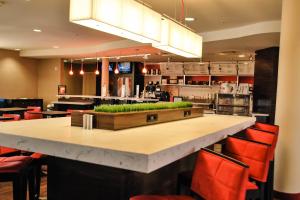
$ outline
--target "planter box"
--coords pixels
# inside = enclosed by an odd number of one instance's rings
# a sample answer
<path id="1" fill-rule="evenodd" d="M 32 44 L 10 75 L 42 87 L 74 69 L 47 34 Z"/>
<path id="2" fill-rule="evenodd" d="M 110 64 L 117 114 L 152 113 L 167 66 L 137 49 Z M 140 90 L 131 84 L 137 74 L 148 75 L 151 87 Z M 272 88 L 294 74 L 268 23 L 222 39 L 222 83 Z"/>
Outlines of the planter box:
<path id="1" fill-rule="evenodd" d="M 193 118 L 198 117 L 203 117 L 203 108 L 183 108 L 181 109 L 152 110 L 148 111 L 132 112 L 114 113 L 96 112 L 92 111 L 80 112 L 72 112 L 71 117 L 71 125 L 76 126 L 83 127 L 83 114 L 91 114 L 94 116 L 93 127 L 99 129 L 119 130 L 123 129 L 136 127 L 143 126 L 160 123 L 173 121 Z"/>

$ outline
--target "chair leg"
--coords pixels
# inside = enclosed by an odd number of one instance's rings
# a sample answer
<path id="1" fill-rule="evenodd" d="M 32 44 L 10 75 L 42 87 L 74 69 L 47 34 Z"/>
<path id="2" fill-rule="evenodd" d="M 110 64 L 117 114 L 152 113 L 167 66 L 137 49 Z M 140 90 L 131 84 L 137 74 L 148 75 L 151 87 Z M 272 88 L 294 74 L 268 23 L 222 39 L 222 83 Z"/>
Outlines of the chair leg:
<path id="1" fill-rule="evenodd" d="M 38 200 L 40 196 L 40 192 L 41 178 L 41 172 L 42 174 L 41 169 L 41 165 L 39 165 L 41 164 L 37 165 L 35 173 L 35 184 L 36 182 L 35 186 L 35 190 L 36 198 Z"/>
<path id="2" fill-rule="evenodd" d="M 36 200 L 35 184 L 35 167 L 32 167 L 29 172 L 28 179 L 29 185 L 28 183 L 29 187 L 29 199 L 32 200 Z"/>
<path id="3" fill-rule="evenodd" d="M 13 200 L 26 200 L 27 192 L 27 179 L 25 174 L 19 174 L 14 178 L 13 183 Z"/>

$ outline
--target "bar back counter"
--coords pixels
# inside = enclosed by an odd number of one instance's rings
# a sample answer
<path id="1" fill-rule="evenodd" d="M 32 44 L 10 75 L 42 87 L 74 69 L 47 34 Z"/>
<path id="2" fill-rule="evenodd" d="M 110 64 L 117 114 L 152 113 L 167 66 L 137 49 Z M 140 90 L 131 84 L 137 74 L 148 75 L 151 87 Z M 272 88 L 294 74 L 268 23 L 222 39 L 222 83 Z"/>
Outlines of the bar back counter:
<path id="1" fill-rule="evenodd" d="M 48 119 L 44 119 L 5 123 L 1 123 L 0 130 L 0 145 L 34 152 L 38 152 L 48 155 L 48 200 L 76 200 L 82 199 L 97 200 L 101 199 L 110 200 L 126 200 L 137 194 L 171 194 L 176 192 L 176 181 L 178 173 L 193 168 L 194 155 L 202 148 L 218 142 L 228 135 L 232 135 L 254 124 L 256 118 L 235 116 L 211 115 L 202 117 L 148 126 L 115 131 L 98 129 L 86 130 L 79 127 L 71 127 L 71 117 Z"/>

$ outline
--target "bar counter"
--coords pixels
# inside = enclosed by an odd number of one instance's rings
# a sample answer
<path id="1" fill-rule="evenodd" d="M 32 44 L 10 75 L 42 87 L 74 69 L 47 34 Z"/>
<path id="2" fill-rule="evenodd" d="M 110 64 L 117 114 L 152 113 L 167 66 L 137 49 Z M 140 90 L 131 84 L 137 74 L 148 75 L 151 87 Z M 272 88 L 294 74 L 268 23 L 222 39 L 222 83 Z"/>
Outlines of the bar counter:
<path id="1" fill-rule="evenodd" d="M 98 199 L 113 200 L 128 200 L 130 196 L 138 194 L 175 194 L 176 188 L 177 174 L 182 171 L 193 168 L 194 159 L 197 151 L 201 148 L 213 144 L 227 136 L 234 134 L 254 124 L 256 118 L 248 117 L 213 115 L 208 116 L 123 130 L 116 131 L 95 129 L 91 130 L 84 130 L 79 127 L 70 127 L 70 117 L 12 122 L 4 122 L 0 124 L 0 145 L 34 152 L 38 152 L 48 155 L 48 200 L 68 200 L 85 199 L 94 200 Z"/>
<path id="2" fill-rule="evenodd" d="M 1 123 L 0 130 L 0 145 L 34 152 L 38 152 L 53 156 L 113 167 L 147 173 L 151 172 L 168 164 L 197 151 L 201 148 L 219 141 L 227 135 L 233 134 L 250 126 L 255 122 L 255 118 L 232 116 L 213 115 L 209 116 L 154 125 L 123 130 L 116 131 L 95 129 L 91 130 L 84 130 L 79 127 L 70 127 L 70 117 L 24 121 L 17 122 Z"/>

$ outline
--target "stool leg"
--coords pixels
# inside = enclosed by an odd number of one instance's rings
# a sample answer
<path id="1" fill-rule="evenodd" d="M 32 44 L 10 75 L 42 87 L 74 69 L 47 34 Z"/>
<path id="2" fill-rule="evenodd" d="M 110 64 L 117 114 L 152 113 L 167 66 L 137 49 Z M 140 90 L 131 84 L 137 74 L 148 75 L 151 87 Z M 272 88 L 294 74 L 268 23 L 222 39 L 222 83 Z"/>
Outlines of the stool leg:
<path id="1" fill-rule="evenodd" d="M 13 200 L 26 200 L 27 192 L 27 184 L 26 175 L 22 174 L 20 174 L 16 176 L 13 181 Z"/>
<path id="2" fill-rule="evenodd" d="M 41 178 L 41 165 L 39 165 L 41 164 L 37 165 L 36 169 L 35 178 L 36 182 L 35 187 L 36 199 L 38 200 L 40 196 L 40 192 Z"/>
<path id="3" fill-rule="evenodd" d="M 36 200 L 35 183 L 35 167 L 32 167 L 29 172 L 28 178 L 29 186 L 29 199 L 32 200 Z"/>

